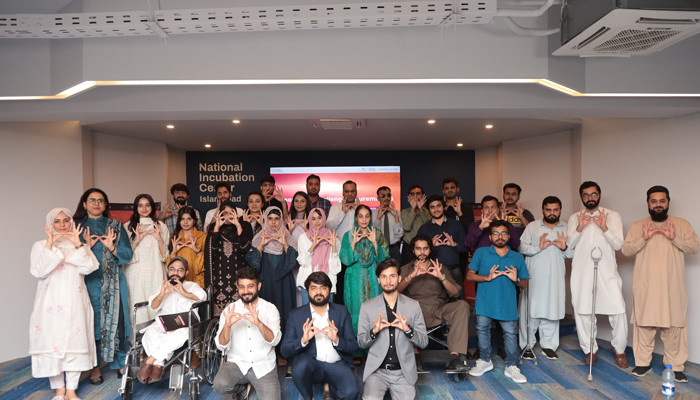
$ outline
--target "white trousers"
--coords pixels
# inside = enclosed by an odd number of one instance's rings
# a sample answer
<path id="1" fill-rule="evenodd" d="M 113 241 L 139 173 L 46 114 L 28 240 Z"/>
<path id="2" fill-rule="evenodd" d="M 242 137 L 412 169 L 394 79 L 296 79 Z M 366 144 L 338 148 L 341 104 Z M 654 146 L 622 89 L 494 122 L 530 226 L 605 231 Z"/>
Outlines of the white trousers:
<path id="1" fill-rule="evenodd" d="M 164 363 L 172 357 L 175 351 L 187 342 L 189 335 L 189 328 L 181 328 L 174 331 L 167 332 L 163 332 L 157 322 L 148 327 L 142 339 L 142 344 L 147 355 L 155 358 L 154 365 L 164 366 Z"/>
<path id="2" fill-rule="evenodd" d="M 612 329 L 612 338 L 611 343 L 613 347 L 618 354 L 624 352 L 627 346 L 628 326 L 628 319 L 625 312 L 621 314 L 607 315 Z M 580 314 L 574 311 L 577 332 L 581 348 L 585 354 L 590 353 L 591 327 L 591 314 Z M 596 340 L 597 334 L 597 327 L 593 325 L 593 334 L 594 346 L 593 353 L 597 353 L 598 347 Z"/>
<path id="3" fill-rule="evenodd" d="M 56 390 L 64 387 L 65 386 L 67 390 L 75 390 L 78 388 L 79 380 L 81 372 L 77 371 L 66 371 L 55 376 L 49 377 L 50 385 L 51 389 Z M 64 381 L 64 374 L 65 376 L 65 384 Z"/>
<path id="4" fill-rule="evenodd" d="M 529 323 L 529 328 L 530 334 L 528 343 L 527 330 L 527 324 L 522 322 L 519 325 L 519 343 L 521 348 L 525 348 L 526 344 L 530 345 L 531 349 L 535 347 L 536 341 L 535 333 L 539 330 L 540 344 L 543 349 L 550 349 L 554 351 L 559 347 L 559 320 L 551 320 L 540 318 L 530 318 Z"/>

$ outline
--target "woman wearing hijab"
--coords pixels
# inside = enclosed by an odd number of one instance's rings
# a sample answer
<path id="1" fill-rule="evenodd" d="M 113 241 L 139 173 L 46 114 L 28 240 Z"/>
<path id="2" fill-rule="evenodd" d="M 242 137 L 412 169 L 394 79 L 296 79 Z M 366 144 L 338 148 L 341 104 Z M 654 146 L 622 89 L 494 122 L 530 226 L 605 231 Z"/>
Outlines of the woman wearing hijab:
<path id="1" fill-rule="evenodd" d="M 208 287 L 205 285 L 204 270 L 204 251 L 207 235 L 198 229 L 197 211 L 192 206 L 184 206 L 179 210 L 176 225 L 169 246 L 170 255 L 165 265 L 169 265 L 171 257 L 181 257 L 187 260 L 189 267 L 184 280 L 196 282 L 203 288 Z"/>
<path id="2" fill-rule="evenodd" d="M 232 201 L 228 200 L 221 203 L 220 210 L 215 215 L 206 239 L 204 254 L 204 276 L 205 284 L 204 288 L 211 287 L 214 312 L 214 316 L 219 316 L 226 306 L 230 303 L 239 300 L 236 282 L 238 270 L 246 266 L 246 254 L 251 247 L 252 229 L 249 223 L 239 220 L 236 211 L 236 206 Z"/>
<path id="3" fill-rule="evenodd" d="M 326 216 L 324 210 L 320 208 L 315 208 L 310 211 L 310 216 L 309 229 L 298 238 L 298 255 L 297 260 L 300 266 L 296 281 L 297 286 L 301 292 L 302 305 L 309 304 L 308 293 L 304 286 L 305 281 L 310 274 L 314 272 L 321 271 L 328 275 L 332 283 L 330 302 L 333 302 L 333 295 L 336 291 L 337 274 L 341 271 L 342 266 L 339 257 L 340 241 L 334 232 L 326 228 Z"/>
<path id="4" fill-rule="evenodd" d="M 79 400 L 75 391 L 78 386 L 81 371 L 91 370 L 96 364 L 93 318 L 93 310 L 84 280 L 84 276 L 98 269 L 99 264 L 92 252 L 80 239 L 81 227 L 75 225 L 69 210 L 62 208 L 56 208 L 47 213 L 45 230 L 48 238 L 37 242 L 33 245 L 30 258 L 30 273 L 39 279 L 33 310 L 30 319 L 30 342 L 29 351 L 32 362 L 32 375 L 36 378 L 48 377 L 52 389 L 56 390 L 55 400 Z"/>
<path id="5" fill-rule="evenodd" d="M 124 367 L 128 342 L 128 338 L 131 332 L 130 313 L 128 307 L 128 289 L 122 266 L 131 260 L 133 252 L 128 235 L 120 221 L 109 218 L 109 201 L 107 196 L 101 189 L 91 188 L 82 195 L 73 219 L 84 228 L 81 240 L 91 249 L 101 267 L 84 278 L 94 313 L 94 327 L 98 360 L 98 366 L 100 360 L 109 363 L 110 369 L 120 369 Z M 92 369 L 90 383 L 97 385 L 104 383 L 99 367 Z M 121 377 L 121 370 L 116 374 Z"/>

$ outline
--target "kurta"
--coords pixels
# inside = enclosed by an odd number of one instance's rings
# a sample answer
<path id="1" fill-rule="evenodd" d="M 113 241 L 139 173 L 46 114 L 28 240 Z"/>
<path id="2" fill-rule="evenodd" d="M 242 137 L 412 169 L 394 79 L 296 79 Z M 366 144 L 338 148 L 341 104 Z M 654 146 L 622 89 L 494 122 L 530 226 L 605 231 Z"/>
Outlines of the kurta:
<path id="1" fill-rule="evenodd" d="M 146 301 L 149 295 L 160 290 L 161 285 L 166 276 L 164 263 L 168 256 L 168 248 L 169 232 L 166 225 L 159 221 L 160 233 L 164 248 L 163 255 L 160 251 L 158 241 L 153 235 L 149 234 L 144 236 L 139 243 L 135 245 L 133 257 L 123 268 L 129 291 L 129 310 L 133 311 L 134 304 Z M 138 310 L 134 323 L 138 324 L 152 320 L 156 317 L 156 312 L 147 307 L 143 307 Z M 140 223 L 144 230 L 154 229 L 154 221 L 150 218 L 140 218 Z M 131 237 L 132 231 L 128 221 L 124 227 Z"/>
<path id="2" fill-rule="evenodd" d="M 530 223 L 524 230 L 518 251 L 524 255 L 530 278 L 528 285 L 528 290 L 530 305 L 530 317 L 552 320 L 559 320 L 565 318 L 565 304 L 566 298 L 565 277 L 566 273 L 565 258 L 573 258 L 574 251 L 571 247 L 564 251 L 553 244 L 541 251 L 540 246 L 540 238 L 543 234 L 547 234 L 546 239 L 552 241 L 558 238 L 557 233 L 567 235 L 567 224 L 561 221 L 552 229 L 545 225 L 541 219 Z"/>
<path id="3" fill-rule="evenodd" d="M 84 276 L 96 270 L 100 266 L 93 253 L 84 246 L 76 250 L 74 244 L 65 238 L 58 238 L 51 250 L 46 248 L 46 240 L 36 242 L 32 248 L 30 260 L 30 271 L 33 276 L 39 279 L 32 314 L 30 318 L 30 338 L 29 353 L 32 357 L 32 374 L 35 378 L 55 376 L 65 371 L 84 371 L 92 369 L 97 363 L 93 325 L 93 311 L 84 281 Z"/>
<path id="4" fill-rule="evenodd" d="M 573 214 L 568 221 L 568 246 L 576 251 L 572 262 L 571 282 L 572 304 L 578 314 L 592 314 L 592 295 L 594 272 L 594 262 L 591 257 L 592 250 L 596 247 L 600 248 L 603 256 L 598 265 L 597 294 L 595 309 L 597 314 L 608 315 L 622 314 L 626 312 L 625 303 L 621 289 L 622 280 L 618 273 L 615 252 L 621 248 L 623 241 L 623 230 L 621 217 L 617 212 L 607 209 L 600 208 L 591 216 L 598 216 L 601 209 L 608 214 L 606 224 L 609 230 L 605 233 L 592 219 L 583 229 L 581 233 L 577 232 L 578 222 L 577 214 Z"/>
<path id="5" fill-rule="evenodd" d="M 317 265 L 312 265 L 312 261 L 313 253 L 308 252 L 312 245 L 311 240 L 304 234 L 299 236 L 298 241 L 298 255 L 297 260 L 300 266 L 296 281 L 297 287 L 304 288 L 304 283 L 310 274 L 319 270 Z M 329 269 L 328 274 L 333 286 L 330 293 L 336 293 L 337 274 L 341 271 L 342 267 L 338 253 L 330 252 L 328 261 Z M 340 249 L 341 245 L 340 240 L 336 238 L 336 249 Z"/>
<path id="6" fill-rule="evenodd" d="M 192 237 L 195 238 L 195 247 L 201 251 L 198 253 L 188 247 L 183 247 L 175 254 L 170 254 L 167 259 L 165 264 L 168 265 L 171 257 L 177 256 L 182 257 L 188 261 L 188 270 L 184 280 L 195 282 L 201 287 L 205 287 L 204 268 L 204 252 L 207 235 L 195 228 L 191 233 Z M 179 236 L 179 240 L 184 243 L 187 240 L 185 231 L 180 231 Z"/>
<path id="7" fill-rule="evenodd" d="M 687 304 L 688 300 L 686 282 L 684 253 L 697 254 L 700 250 L 698 237 L 689 222 L 683 219 L 669 216 L 667 221 L 655 222 L 648 218 L 636 222 L 632 225 L 622 248 L 622 253 L 629 257 L 636 255 L 633 276 L 633 309 L 630 323 L 640 326 L 668 328 L 673 327 L 685 327 L 687 320 Z M 650 221 L 652 228 L 665 228 L 668 220 L 672 220 L 675 226 L 675 238 L 672 242 L 661 232 L 654 233 L 646 242 L 643 238 L 643 224 Z"/>
<path id="8" fill-rule="evenodd" d="M 250 266 L 260 271 L 260 281 L 262 285 L 258 295 L 263 299 L 272 303 L 279 311 L 281 319 L 281 327 L 283 334 L 286 326 L 286 320 L 289 312 L 296 307 L 296 290 L 294 277 L 292 273 L 293 268 L 297 265 L 297 260 L 298 252 L 290 245 L 283 254 L 273 254 L 265 252 L 261 254 L 257 248 L 252 247 L 246 255 L 246 260 Z"/>

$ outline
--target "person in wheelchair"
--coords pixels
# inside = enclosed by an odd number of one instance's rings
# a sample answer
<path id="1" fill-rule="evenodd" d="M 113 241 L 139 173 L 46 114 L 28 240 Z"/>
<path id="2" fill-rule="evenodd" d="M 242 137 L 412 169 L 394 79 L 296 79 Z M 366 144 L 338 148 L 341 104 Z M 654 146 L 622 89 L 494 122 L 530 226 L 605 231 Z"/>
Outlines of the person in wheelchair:
<path id="1" fill-rule="evenodd" d="M 410 298 L 419 302 L 426 325 L 430 327 L 440 325 L 444 320 L 450 328 L 447 339 L 448 347 L 450 354 L 446 364 L 446 371 L 451 372 L 467 372 L 466 358 L 468 342 L 468 326 L 470 311 L 470 305 L 462 299 L 450 302 L 451 298 L 456 298 L 462 288 L 453 278 L 448 268 L 444 268 L 437 260 L 432 260 L 433 250 L 433 243 L 429 237 L 419 234 L 412 239 L 410 247 L 415 259 L 402 267 L 400 272 L 403 280 L 398 284 L 398 291 Z"/>
<path id="2" fill-rule="evenodd" d="M 192 304 L 206 299 L 206 292 L 195 282 L 184 280 L 188 270 L 188 261 L 181 257 L 173 257 L 170 261 L 167 268 L 167 279 L 162 283 L 160 292 L 150 296 L 148 307 L 158 312 L 158 316 L 188 312 Z M 171 331 L 165 331 L 157 320 L 147 328 L 142 339 L 143 348 L 148 357 L 141 367 L 138 373 L 138 380 L 144 384 L 161 379 L 166 361 L 172 357 L 175 351 L 188 341 L 189 329 L 178 329 Z"/>

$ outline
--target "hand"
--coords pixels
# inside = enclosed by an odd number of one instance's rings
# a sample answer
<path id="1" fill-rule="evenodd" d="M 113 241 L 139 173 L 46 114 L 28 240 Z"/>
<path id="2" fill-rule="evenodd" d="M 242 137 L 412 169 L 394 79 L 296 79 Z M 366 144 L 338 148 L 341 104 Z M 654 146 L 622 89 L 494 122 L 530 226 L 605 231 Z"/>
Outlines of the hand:
<path id="1" fill-rule="evenodd" d="M 373 228 L 372 228 L 368 230 L 367 237 L 369 240 L 373 245 L 377 245 L 377 229 Z"/>
<path id="2" fill-rule="evenodd" d="M 54 232 L 52 228 L 47 224 L 45 226 L 45 231 L 47 235 L 47 243 L 46 247 L 49 249 L 53 246 L 54 241 L 56 240 L 59 235 L 58 233 Z"/>
<path id="3" fill-rule="evenodd" d="M 135 236 L 133 243 L 134 245 L 138 244 L 142 240 L 145 235 L 145 233 L 140 223 L 137 224 L 137 225 L 131 228 L 132 232 L 134 232 Z"/>
<path id="4" fill-rule="evenodd" d="M 314 319 L 307 319 L 302 328 L 303 330 L 303 334 L 301 340 L 302 343 L 305 344 L 307 343 L 318 334 L 322 331 L 313 326 Z"/>
<path id="5" fill-rule="evenodd" d="M 189 292 L 185 290 L 182 284 L 182 281 L 178 280 L 178 283 L 175 285 L 173 287 L 176 292 L 183 296 L 185 296 L 190 293 Z"/>
<path id="6" fill-rule="evenodd" d="M 109 251 L 113 251 L 117 249 L 115 247 L 114 244 L 114 240 L 115 240 L 117 236 L 116 232 L 113 231 L 111 227 L 108 227 L 106 234 L 106 235 L 100 237 L 99 239 L 102 243 Z"/>
<path id="7" fill-rule="evenodd" d="M 524 207 L 520 204 L 522 203 L 518 203 L 516 204 L 516 208 L 514 211 L 515 215 L 522 221 L 526 220 L 525 219 L 523 214 L 524 212 Z"/>
<path id="8" fill-rule="evenodd" d="M 508 214 L 512 212 L 513 213 L 515 212 L 513 211 L 507 210 L 506 207 L 506 203 L 507 202 L 503 201 L 499 209 L 499 215 L 500 219 L 506 219 Z"/>
<path id="9" fill-rule="evenodd" d="M 439 279 L 440 280 L 442 280 L 445 276 L 442 272 L 443 265 L 436 260 L 434 260 L 430 259 L 431 266 L 427 271 L 427 273 Z"/>
<path id="10" fill-rule="evenodd" d="M 566 250 L 567 248 L 567 242 L 569 237 L 563 232 L 557 232 L 557 239 L 551 242 L 553 244 L 561 250 Z"/>
<path id="11" fill-rule="evenodd" d="M 416 207 L 416 211 L 418 211 L 419 213 L 420 210 L 425 204 L 427 200 L 427 198 L 425 194 L 423 194 L 420 199 L 418 199 Z"/>
<path id="12" fill-rule="evenodd" d="M 226 327 L 230 327 L 236 323 L 244 317 L 240 314 L 235 312 L 233 312 L 233 303 L 226 308 L 225 315 L 225 325 Z"/>
<path id="13" fill-rule="evenodd" d="M 326 335 L 334 344 L 338 343 L 339 338 L 338 335 L 338 328 L 337 328 L 332 320 L 328 319 L 328 323 L 329 323 L 328 327 L 322 329 L 320 333 L 322 333 Z"/>
<path id="14" fill-rule="evenodd" d="M 517 282 L 518 279 L 517 274 L 517 269 L 512 266 L 508 267 L 507 265 L 506 267 L 506 271 L 502 272 L 501 275 L 504 275 L 511 279 L 513 282 Z"/>
<path id="15" fill-rule="evenodd" d="M 161 234 L 161 227 L 159 223 L 154 223 L 154 228 L 148 232 L 152 235 L 159 241 L 157 242 L 162 242 L 163 240 Z"/>
<path id="16" fill-rule="evenodd" d="M 360 229 L 361 228 L 357 228 L 352 231 L 352 241 L 351 243 L 353 246 L 359 242 L 365 236 L 361 234 Z"/>
<path id="17" fill-rule="evenodd" d="M 325 240 L 329 242 L 332 248 L 332 253 L 337 253 L 337 247 L 338 237 L 335 231 L 336 230 L 331 230 L 330 233 L 330 237 L 325 238 Z"/>
<path id="18" fill-rule="evenodd" d="M 446 232 L 443 233 L 443 234 L 445 238 L 443 241 L 443 244 L 451 247 L 455 247 L 457 246 L 452 236 L 450 235 Z"/>
<path id="19" fill-rule="evenodd" d="M 283 189 L 279 186 L 275 186 L 274 193 L 275 193 L 274 198 L 281 202 L 280 203 L 284 204 L 285 202 L 283 194 Z"/>
<path id="20" fill-rule="evenodd" d="M 161 287 L 160 294 L 158 294 L 162 297 L 166 296 L 169 293 L 174 290 L 174 286 L 170 284 L 170 281 L 166 279 L 162 284 Z"/>
<path id="21" fill-rule="evenodd" d="M 318 236 L 318 231 L 314 231 L 312 237 L 312 245 L 310 248 L 310 252 L 314 253 L 313 252 L 320 242 L 325 239 Z"/>
<path id="22" fill-rule="evenodd" d="M 580 233 L 591 220 L 591 216 L 586 214 L 584 210 L 583 209 L 577 214 L 578 224 L 576 231 Z"/>
<path id="23" fill-rule="evenodd" d="M 493 220 L 493 216 L 490 214 L 484 214 L 486 215 L 482 215 L 482 217 L 481 221 L 479 225 L 479 229 L 483 231 L 485 229 L 487 229 Z"/>
<path id="24" fill-rule="evenodd" d="M 608 229 L 606 223 L 609 213 L 605 212 L 602 207 L 600 208 L 599 209 L 599 215 L 592 218 L 597 225 L 604 231 L 602 232 L 607 232 Z"/>
<path id="25" fill-rule="evenodd" d="M 217 210 L 214 216 L 215 225 L 213 229 L 214 232 L 218 232 L 223 224 L 224 224 L 226 219 L 225 217 L 221 215 L 221 210 Z"/>
<path id="26" fill-rule="evenodd" d="M 544 250 L 548 247 L 554 243 L 550 240 L 547 240 L 546 238 L 548 234 L 546 233 L 545 232 L 542 236 L 541 234 L 539 246 L 540 250 Z"/>
<path id="27" fill-rule="evenodd" d="M 230 219 L 231 223 L 237 228 L 241 228 L 240 221 L 238 218 L 237 214 L 234 214 Z"/>
<path id="28" fill-rule="evenodd" d="M 489 274 L 486 279 L 487 282 L 489 282 L 496 278 L 497 277 L 502 275 L 504 273 L 501 271 L 496 270 L 498 269 L 499 265 L 494 265 L 491 269 Z"/>
<path id="29" fill-rule="evenodd" d="M 660 231 L 656 229 L 651 226 L 651 222 L 652 221 L 648 220 L 644 222 L 642 226 L 643 230 L 643 238 L 645 241 L 649 240 L 654 233 L 658 232 Z"/>
<path id="30" fill-rule="evenodd" d="M 408 280 L 411 281 L 417 277 L 426 274 L 428 271 L 429 264 L 425 263 L 428 265 L 422 265 L 417 262 L 415 265 L 414 269 L 411 274 L 409 274 Z"/>
<path id="31" fill-rule="evenodd" d="M 80 234 L 81 234 L 83 230 L 80 224 L 76 225 L 74 221 L 72 223 L 72 230 L 66 234 L 66 236 L 75 246 L 79 246 L 83 243 L 80 240 Z"/>
<path id="32" fill-rule="evenodd" d="M 372 332 L 376 335 L 384 328 L 392 326 L 387 320 L 383 318 L 385 314 L 386 313 L 380 313 L 377 320 L 373 321 L 374 323 L 374 327 L 372 328 Z"/>
<path id="33" fill-rule="evenodd" d="M 376 219 L 379 220 L 383 217 L 387 210 L 387 207 L 381 206 L 380 206 L 377 211 L 377 215 Z"/>
<path id="34" fill-rule="evenodd" d="M 288 247 L 288 243 L 286 241 L 286 235 L 282 234 L 284 233 L 280 233 L 275 237 L 272 239 L 275 240 L 281 244 L 284 248 L 285 250 L 285 252 Z"/>
<path id="35" fill-rule="evenodd" d="M 252 218 L 248 209 L 245 209 L 243 212 L 243 220 L 250 223 L 253 221 L 253 218 Z"/>
<path id="36" fill-rule="evenodd" d="M 91 248 L 99 241 L 99 236 L 90 234 L 90 229 L 88 225 L 83 233 L 83 240 L 84 238 L 86 244 Z"/>
<path id="37" fill-rule="evenodd" d="M 182 246 L 180 247 L 187 247 L 194 251 L 196 253 L 198 253 L 200 251 L 196 248 L 194 239 L 192 237 L 188 237 L 185 243 L 180 245 Z"/>
<path id="38" fill-rule="evenodd" d="M 290 215 L 287 215 L 286 221 L 288 229 L 290 232 L 293 231 L 294 227 L 297 223 L 297 220 L 293 219 L 292 219 Z"/>
<path id="39" fill-rule="evenodd" d="M 660 228 L 659 231 L 665 235 L 669 240 L 674 240 L 676 236 L 675 235 L 675 225 L 671 219 L 668 219 L 668 220 L 667 224 L 665 228 Z"/>
<path id="40" fill-rule="evenodd" d="M 418 199 L 411 195 L 410 194 L 407 198 L 408 201 L 411 209 L 413 210 L 417 210 L 419 208 L 417 204 L 418 204 Z"/>
<path id="41" fill-rule="evenodd" d="M 172 252 L 173 254 L 177 254 L 182 247 L 184 247 L 184 243 L 183 245 L 174 235 L 171 240 L 172 248 Z"/>
<path id="42" fill-rule="evenodd" d="M 272 240 L 272 236 L 269 236 L 268 233 L 267 229 L 263 229 L 261 235 L 261 241 L 259 245 L 258 244 L 258 249 L 261 253 L 262 252 L 265 246 Z"/>
<path id="43" fill-rule="evenodd" d="M 258 312 L 253 305 L 249 304 L 246 304 L 245 307 L 246 307 L 248 311 L 249 312 L 243 315 L 243 319 L 245 319 L 255 326 L 259 326 Z"/>
<path id="44" fill-rule="evenodd" d="M 432 239 L 434 248 L 435 247 L 445 245 L 445 243 L 441 238 L 444 234 L 445 233 L 439 235 L 435 235 Z"/>
<path id="45" fill-rule="evenodd" d="M 398 212 L 396 207 L 393 201 L 389 203 L 388 211 L 396 218 L 398 218 Z"/>
<path id="46" fill-rule="evenodd" d="M 399 309 L 397 312 L 393 312 L 395 319 L 391 324 L 391 326 L 398 328 L 405 332 L 406 332 L 411 329 L 410 328 L 407 322 L 407 318 L 402 315 Z"/>

